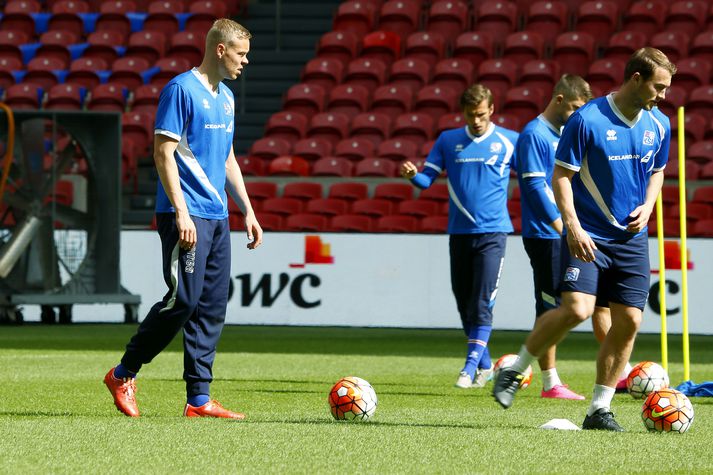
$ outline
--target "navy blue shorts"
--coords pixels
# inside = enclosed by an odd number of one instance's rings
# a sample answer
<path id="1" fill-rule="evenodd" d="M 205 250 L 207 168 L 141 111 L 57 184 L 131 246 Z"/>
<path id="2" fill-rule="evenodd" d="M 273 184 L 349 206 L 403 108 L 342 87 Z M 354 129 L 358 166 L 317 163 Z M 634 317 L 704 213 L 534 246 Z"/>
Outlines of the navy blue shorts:
<path id="1" fill-rule="evenodd" d="M 451 283 L 464 331 L 468 335 L 473 326 L 492 326 L 493 312 L 504 259 L 507 235 L 501 232 L 496 233 L 470 234 L 452 234 L 449 241 L 451 272 Z"/>
<path id="2" fill-rule="evenodd" d="M 615 241 L 607 242 L 594 239 L 597 248 L 594 262 L 586 263 L 570 255 L 565 236 L 562 238 L 561 253 L 561 276 L 560 291 L 579 292 L 598 296 L 597 305 L 604 301 L 618 303 L 643 310 L 647 301 L 650 284 L 650 269 L 648 243 L 648 237 L 645 233 L 625 241 Z"/>
<path id="3" fill-rule="evenodd" d="M 523 245 L 529 257 L 531 266 L 533 270 L 533 277 L 535 293 L 535 299 L 536 317 L 538 317 L 546 311 L 559 306 L 560 301 L 559 297 L 560 265 L 560 247 L 561 243 L 560 239 L 527 238 L 523 236 Z"/>

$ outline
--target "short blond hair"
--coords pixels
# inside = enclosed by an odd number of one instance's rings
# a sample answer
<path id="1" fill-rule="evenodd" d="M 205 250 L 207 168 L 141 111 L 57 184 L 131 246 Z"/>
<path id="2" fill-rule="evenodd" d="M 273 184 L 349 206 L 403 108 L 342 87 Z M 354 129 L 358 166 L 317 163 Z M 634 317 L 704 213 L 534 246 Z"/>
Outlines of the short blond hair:
<path id="1" fill-rule="evenodd" d="M 593 95 L 589 84 L 580 76 L 571 74 L 563 74 L 554 87 L 553 94 L 553 98 L 560 94 L 567 100 L 575 100 L 580 99 L 587 102 L 593 98 Z"/>
<path id="2" fill-rule="evenodd" d="M 220 43 L 227 44 L 232 44 L 235 40 L 246 39 L 250 39 L 252 36 L 250 32 L 242 25 L 230 19 L 222 18 L 215 21 L 206 36 L 206 49 L 212 49 Z"/>
<path id="3" fill-rule="evenodd" d="M 644 47 L 634 52 L 626 64 L 624 74 L 624 81 L 628 81 L 634 74 L 638 72 L 644 80 L 649 80 L 652 76 L 656 68 L 660 67 L 666 70 L 673 76 L 678 71 L 676 67 L 662 51 L 652 47 Z"/>
<path id="4" fill-rule="evenodd" d="M 459 102 L 461 109 L 464 109 L 469 106 L 473 107 L 477 107 L 483 100 L 487 100 L 488 106 L 493 106 L 493 96 L 491 90 L 482 84 L 473 84 L 462 93 Z"/>

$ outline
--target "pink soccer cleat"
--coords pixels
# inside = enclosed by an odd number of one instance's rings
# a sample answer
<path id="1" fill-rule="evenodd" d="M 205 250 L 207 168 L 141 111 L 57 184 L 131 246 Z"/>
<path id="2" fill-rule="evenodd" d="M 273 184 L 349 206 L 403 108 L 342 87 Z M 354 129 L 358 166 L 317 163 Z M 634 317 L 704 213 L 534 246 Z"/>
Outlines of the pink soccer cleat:
<path id="1" fill-rule="evenodd" d="M 232 419 L 237 420 L 242 420 L 246 418 L 245 414 L 237 412 L 234 412 L 224 408 L 218 401 L 212 400 L 202 406 L 196 407 L 186 404 L 184 411 L 184 416 L 189 417 L 208 417 Z"/>
<path id="2" fill-rule="evenodd" d="M 556 385 L 549 390 L 541 392 L 541 397 L 544 398 L 562 399 L 573 400 L 584 400 L 585 397 L 576 393 L 571 390 L 565 385 Z"/>

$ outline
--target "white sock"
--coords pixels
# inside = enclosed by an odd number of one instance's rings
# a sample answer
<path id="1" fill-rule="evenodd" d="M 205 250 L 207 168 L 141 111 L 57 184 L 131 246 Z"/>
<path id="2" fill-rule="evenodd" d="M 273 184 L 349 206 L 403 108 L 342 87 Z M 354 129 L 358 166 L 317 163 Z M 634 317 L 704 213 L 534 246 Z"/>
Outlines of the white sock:
<path id="1" fill-rule="evenodd" d="M 525 345 L 522 345 L 518 358 L 515 362 L 512 367 L 513 370 L 521 374 L 525 373 L 527 369 L 536 358 L 536 357 L 528 352 Z"/>
<path id="2" fill-rule="evenodd" d="M 557 372 L 556 368 L 552 368 L 550 369 L 541 371 L 542 376 L 543 388 L 544 391 L 549 391 L 554 387 L 562 384 Z"/>
<path id="3" fill-rule="evenodd" d="M 627 362 L 623 370 L 621 376 L 620 374 L 620 379 L 625 378 L 627 378 L 632 369 L 630 362 Z"/>
<path id="4" fill-rule="evenodd" d="M 595 384 L 594 388 L 592 401 L 586 415 L 590 416 L 598 410 L 603 408 L 608 411 L 610 409 L 610 405 L 615 393 L 615 388 L 611 388 L 603 385 Z"/>

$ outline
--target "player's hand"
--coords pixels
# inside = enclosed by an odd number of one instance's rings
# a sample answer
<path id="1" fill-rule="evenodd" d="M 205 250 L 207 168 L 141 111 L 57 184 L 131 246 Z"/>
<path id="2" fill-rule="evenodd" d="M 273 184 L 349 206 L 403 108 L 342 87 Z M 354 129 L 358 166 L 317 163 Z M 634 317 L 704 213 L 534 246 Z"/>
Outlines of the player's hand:
<path id="1" fill-rule="evenodd" d="M 406 161 L 401 165 L 400 169 L 400 173 L 402 177 L 409 179 L 413 178 L 417 174 L 418 170 L 416 166 L 410 161 Z"/>
<path id="2" fill-rule="evenodd" d="M 178 235 L 178 243 L 180 248 L 184 250 L 191 250 L 196 246 L 197 240 L 197 233 L 195 224 L 187 212 L 176 212 L 176 224 Z"/>
<path id="3" fill-rule="evenodd" d="M 247 245 L 247 249 L 255 249 L 261 245 L 262 241 L 263 231 L 261 227 L 258 222 L 254 213 L 250 213 L 250 214 L 246 216 L 245 221 L 247 236 L 250 241 Z"/>
<path id="4" fill-rule="evenodd" d="M 593 262 L 595 259 L 595 251 L 597 248 L 592 238 L 580 227 L 568 229 L 567 238 L 567 242 L 570 254 L 576 258 L 586 262 Z"/>
<path id="5" fill-rule="evenodd" d="M 653 209 L 645 205 L 641 205 L 636 208 L 630 213 L 629 218 L 629 222 L 627 227 L 627 231 L 633 233 L 637 233 L 643 230 L 643 229 L 647 224 L 649 220 L 652 210 Z"/>

